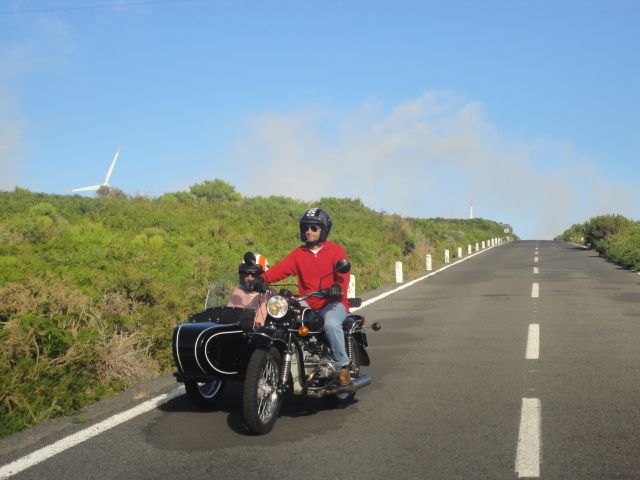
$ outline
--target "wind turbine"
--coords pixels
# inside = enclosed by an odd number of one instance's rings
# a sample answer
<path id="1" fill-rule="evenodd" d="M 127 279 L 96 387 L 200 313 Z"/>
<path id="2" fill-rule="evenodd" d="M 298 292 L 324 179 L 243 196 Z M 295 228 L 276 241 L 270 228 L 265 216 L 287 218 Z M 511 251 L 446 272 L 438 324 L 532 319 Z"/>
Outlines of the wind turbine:
<path id="1" fill-rule="evenodd" d="M 68 190 L 71 192 L 90 191 L 98 190 L 101 187 L 108 187 L 110 178 L 112 174 L 116 161 L 121 151 L 122 150 L 118 147 L 112 161 L 110 166 L 106 175 L 105 181 L 101 184 L 92 186 L 82 187 L 72 189 Z"/>

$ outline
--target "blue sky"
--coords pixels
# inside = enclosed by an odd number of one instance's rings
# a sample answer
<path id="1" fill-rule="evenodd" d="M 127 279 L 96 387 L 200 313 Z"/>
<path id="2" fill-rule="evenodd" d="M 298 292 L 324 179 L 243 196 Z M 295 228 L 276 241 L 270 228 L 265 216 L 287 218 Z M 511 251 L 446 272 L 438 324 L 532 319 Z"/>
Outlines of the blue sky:
<path id="1" fill-rule="evenodd" d="M 130 194 L 160 195 L 219 177 L 247 196 L 281 194 L 309 201 L 328 196 L 359 198 L 369 207 L 406 216 L 467 218 L 471 201 L 477 216 L 510 223 L 522 238 L 550 238 L 596 214 L 620 213 L 638 221 L 640 162 L 640 1 L 431 1 L 1 0 L 0 5 L 0 189 L 11 190 L 17 185 L 33 191 L 62 194 L 69 188 L 101 183 L 117 146 L 123 149 L 110 183 Z"/>

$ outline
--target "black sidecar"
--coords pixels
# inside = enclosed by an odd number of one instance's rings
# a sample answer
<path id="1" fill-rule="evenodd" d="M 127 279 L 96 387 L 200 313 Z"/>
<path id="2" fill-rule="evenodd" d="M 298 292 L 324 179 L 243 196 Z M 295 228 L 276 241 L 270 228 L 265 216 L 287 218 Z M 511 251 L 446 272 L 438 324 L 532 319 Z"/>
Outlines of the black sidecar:
<path id="1" fill-rule="evenodd" d="M 231 380 L 243 381 L 252 349 L 249 345 L 248 335 L 253 329 L 255 310 L 229 307 L 212 307 L 190 317 L 188 322 L 175 327 L 172 340 L 172 350 L 177 370 L 174 374 L 178 382 L 184 382 L 186 391 L 191 400 L 200 405 L 214 405 L 221 395 L 226 381 Z"/>

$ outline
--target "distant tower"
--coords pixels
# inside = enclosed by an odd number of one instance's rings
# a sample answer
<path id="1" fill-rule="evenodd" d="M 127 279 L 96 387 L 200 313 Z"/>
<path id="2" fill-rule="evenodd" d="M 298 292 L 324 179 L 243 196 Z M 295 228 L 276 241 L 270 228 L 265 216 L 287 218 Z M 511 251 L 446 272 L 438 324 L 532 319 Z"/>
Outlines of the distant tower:
<path id="1" fill-rule="evenodd" d="M 471 219 L 475 218 L 473 216 L 473 203 L 471 203 L 470 207 L 470 211 L 469 218 Z"/>

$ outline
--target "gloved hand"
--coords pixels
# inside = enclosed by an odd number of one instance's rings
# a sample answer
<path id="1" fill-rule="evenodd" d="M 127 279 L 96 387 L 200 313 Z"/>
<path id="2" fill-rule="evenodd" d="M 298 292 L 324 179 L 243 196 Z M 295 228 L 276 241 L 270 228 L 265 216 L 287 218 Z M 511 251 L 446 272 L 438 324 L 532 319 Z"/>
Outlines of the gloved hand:
<path id="1" fill-rule="evenodd" d="M 338 284 L 334 284 L 330 287 L 322 290 L 323 295 L 325 298 L 329 298 L 340 299 L 342 296 L 342 290 L 340 285 Z"/>
<path id="2" fill-rule="evenodd" d="M 256 292 L 265 293 L 267 290 L 267 284 L 263 277 L 262 276 L 258 276 L 254 278 L 253 283 L 252 290 Z"/>

